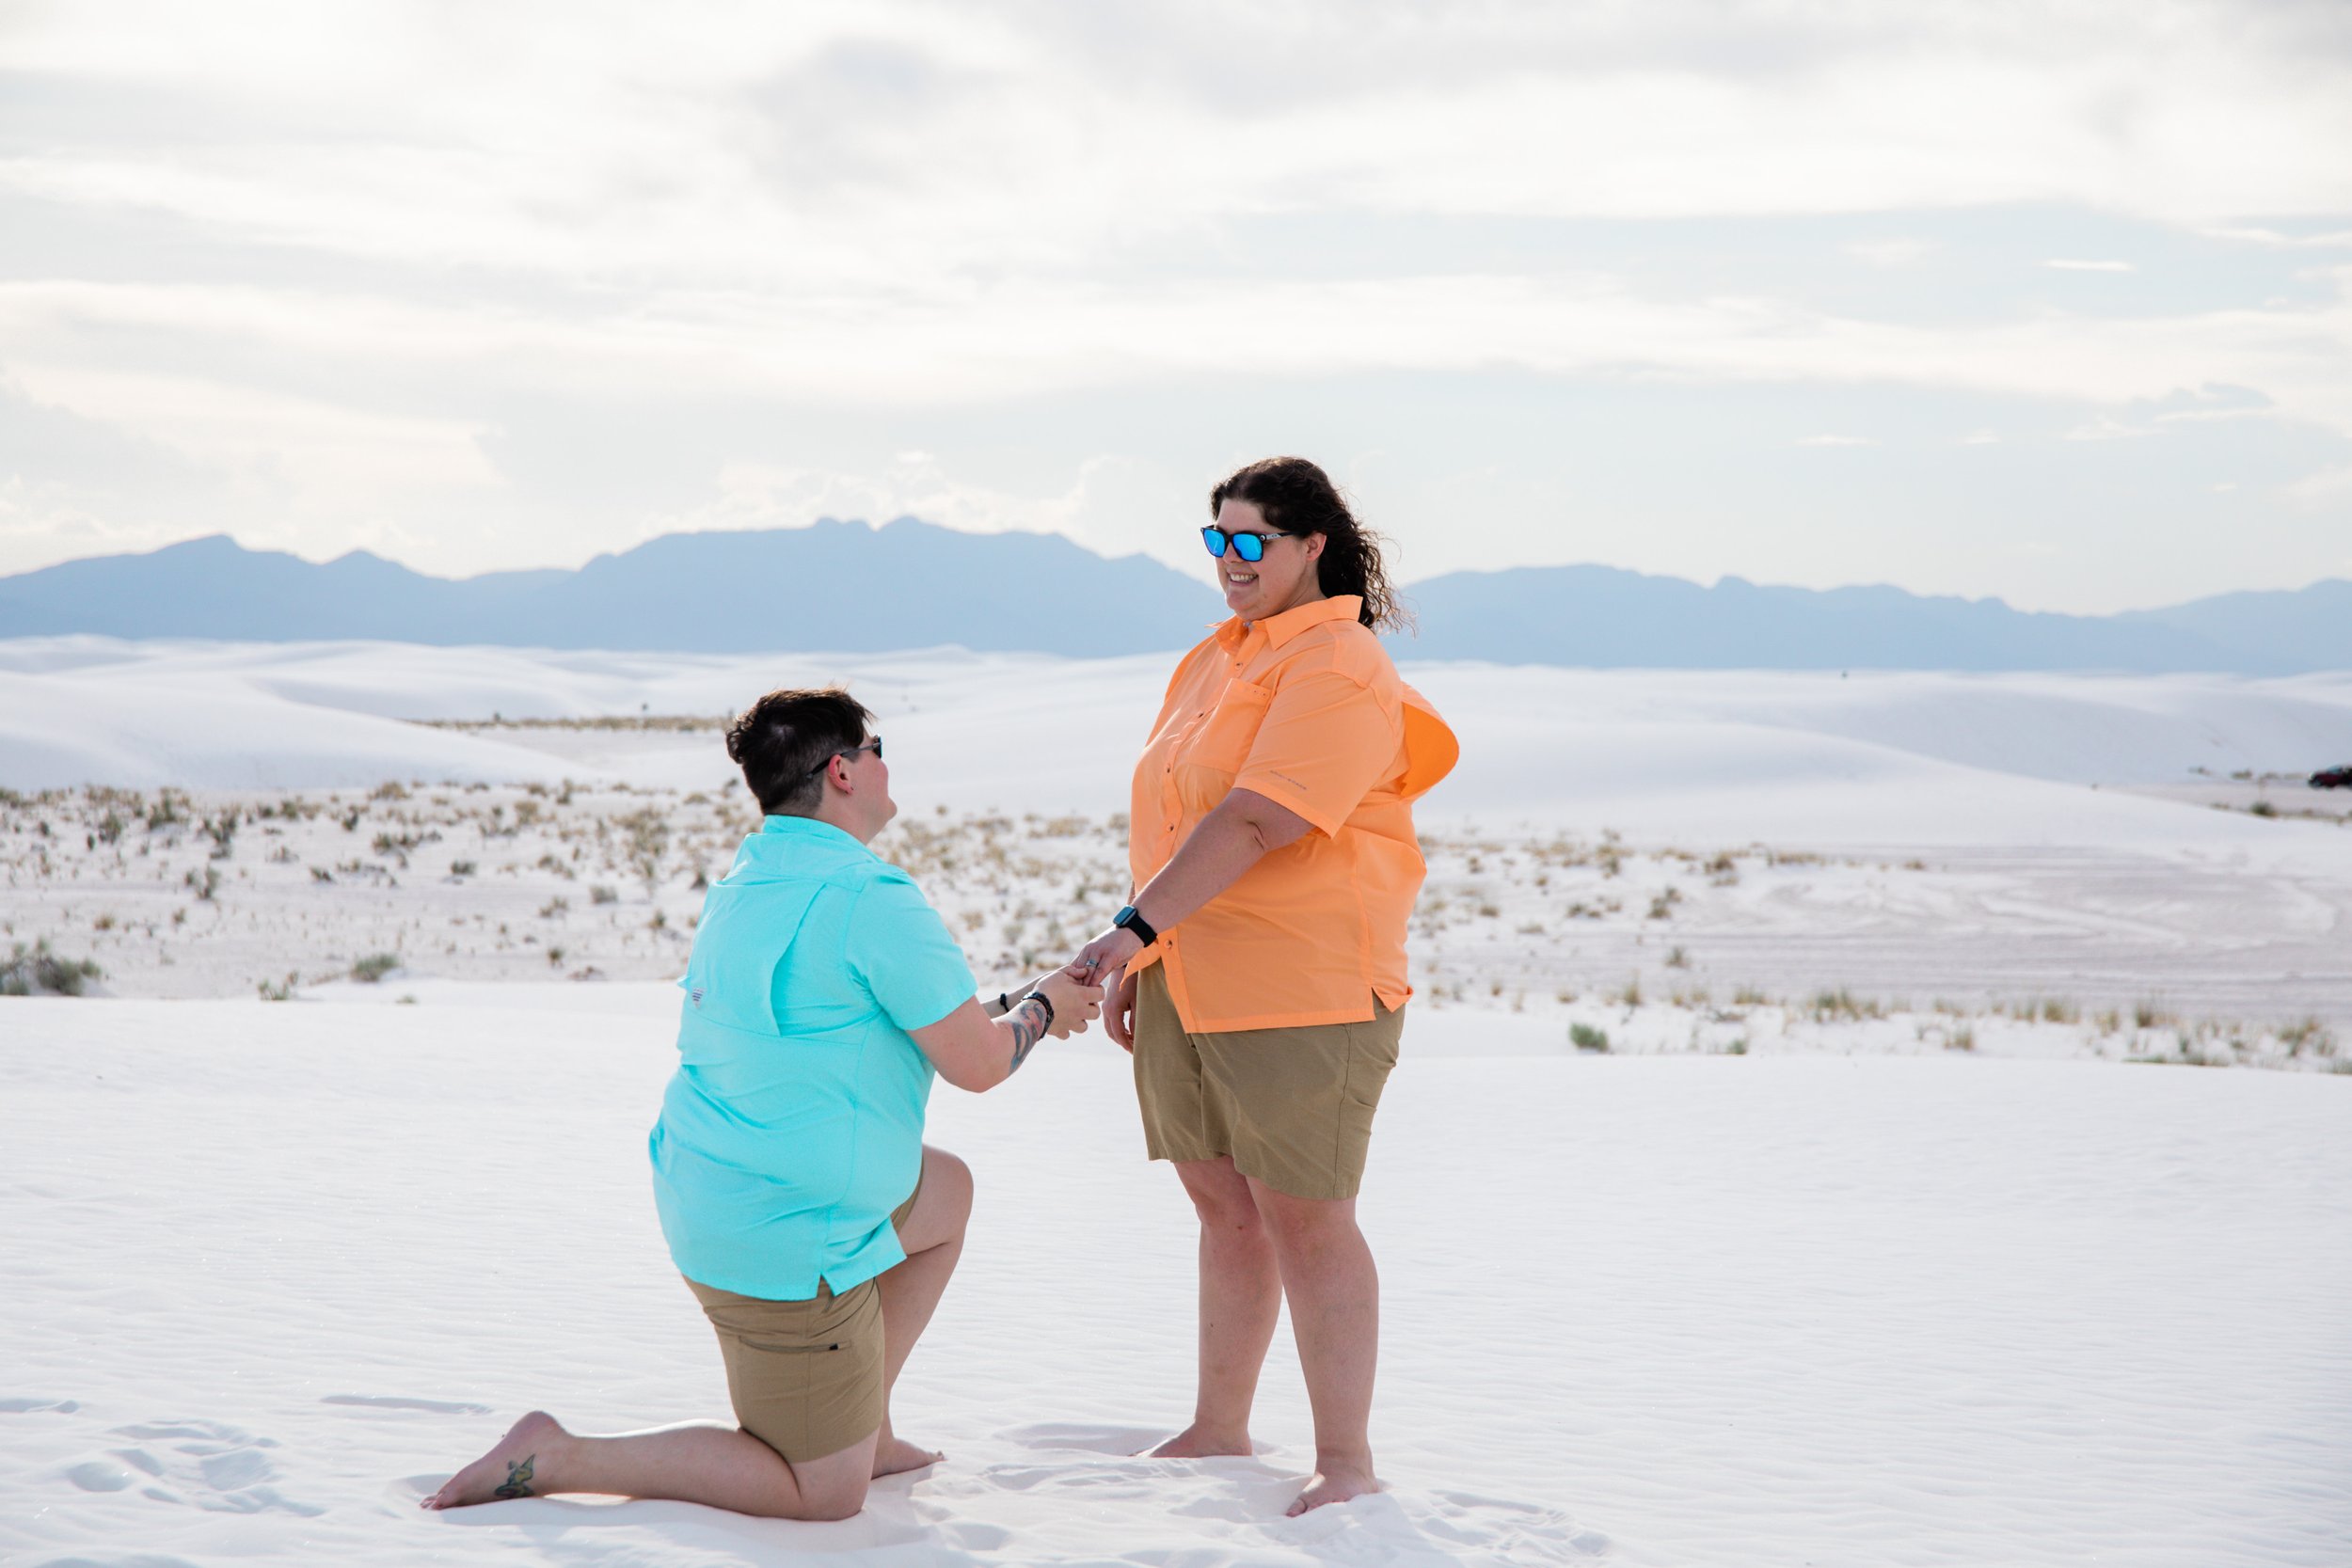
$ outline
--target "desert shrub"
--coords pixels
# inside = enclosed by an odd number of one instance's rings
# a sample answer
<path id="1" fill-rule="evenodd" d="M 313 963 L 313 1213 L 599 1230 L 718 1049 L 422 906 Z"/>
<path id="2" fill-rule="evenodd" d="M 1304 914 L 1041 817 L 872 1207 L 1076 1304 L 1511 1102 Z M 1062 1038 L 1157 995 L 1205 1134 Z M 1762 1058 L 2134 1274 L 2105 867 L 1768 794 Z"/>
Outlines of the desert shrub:
<path id="1" fill-rule="evenodd" d="M 1845 987 L 1832 990 L 1818 991 L 1811 1001 L 1810 1008 L 1817 1022 L 1829 1022 L 1834 1020 L 1857 1021 L 1882 1016 L 1882 1009 L 1877 1003 L 1857 999 Z"/>
<path id="2" fill-rule="evenodd" d="M 256 983 L 260 999 L 266 1002 L 284 1002 L 293 999 L 298 977 L 295 973 L 289 972 L 282 982 L 273 982 L 265 979 Z"/>
<path id="3" fill-rule="evenodd" d="M 385 975 L 400 968 L 402 960 L 396 953 L 376 953 L 355 961 L 350 970 L 350 978 L 358 982 L 371 984 L 379 983 Z"/>
<path id="4" fill-rule="evenodd" d="M 63 958 L 55 954 L 44 938 L 29 948 L 22 942 L 15 943 L 8 958 L 0 961 L 0 995 L 24 996 L 47 993 L 67 996 L 82 996 L 88 981 L 103 977 L 103 971 L 94 960 Z"/>
<path id="5" fill-rule="evenodd" d="M 2289 1057 L 2299 1057 L 2307 1052 L 2315 1056 L 2328 1057 L 2333 1055 L 2336 1043 L 2331 1033 L 2313 1016 L 2279 1029 L 2278 1034 L 2279 1040 L 2286 1046 Z"/>
<path id="6" fill-rule="evenodd" d="M 611 886 L 598 884 L 590 889 L 592 905 L 605 905 L 616 903 L 619 895 L 616 890 Z"/>
<path id="7" fill-rule="evenodd" d="M 1609 1037 L 1605 1031 L 1590 1024 L 1580 1022 L 1572 1024 L 1569 1031 L 1570 1040 L 1575 1049 L 1585 1052 L 1607 1053 L 1610 1049 Z"/>
<path id="8" fill-rule="evenodd" d="M 2258 800 L 2248 808 L 2250 815 L 2262 817 L 2274 817 L 2278 815 L 2276 807 L 2268 800 Z"/>
<path id="9" fill-rule="evenodd" d="M 1676 969 L 1688 969 L 1690 965 L 1689 958 L 1685 949 L 1678 945 L 1670 949 L 1664 960 L 1665 967 Z"/>
<path id="10" fill-rule="evenodd" d="M 456 877 L 464 877 L 475 875 L 478 869 L 478 863 L 471 860 L 453 860 L 451 863 L 451 875 Z"/>

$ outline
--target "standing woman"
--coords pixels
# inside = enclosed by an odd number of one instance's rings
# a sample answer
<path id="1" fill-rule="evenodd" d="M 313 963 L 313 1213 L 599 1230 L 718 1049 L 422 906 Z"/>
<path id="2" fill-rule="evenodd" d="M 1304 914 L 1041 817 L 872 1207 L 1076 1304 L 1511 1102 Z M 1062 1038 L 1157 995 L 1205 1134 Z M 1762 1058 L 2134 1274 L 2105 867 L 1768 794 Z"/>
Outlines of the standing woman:
<path id="1" fill-rule="evenodd" d="M 1134 901 L 1073 962 L 1074 977 L 1104 982 L 1109 1033 L 1132 1052 L 1149 1156 L 1172 1161 L 1200 1220 L 1198 1399 L 1192 1425 L 1152 1451 L 1165 1458 L 1251 1453 L 1248 1418 L 1260 1371 L 1286 1294 L 1314 1416 L 1317 1470 L 1290 1513 L 1378 1490 L 1367 1430 L 1377 1354 L 1378 1275 L 1354 1214 L 1375 1110 L 1396 1055 L 1406 998 L 1406 925 L 1424 872 L 1409 806 L 1453 768 L 1457 742 L 1428 703 L 1402 682 L 1375 632 L 1402 619 L 1377 549 L 1321 467 L 1298 457 L 1251 463 L 1215 487 L 1205 541 L 1232 616 L 1182 659 L 1134 777 L 1131 836 Z"/>

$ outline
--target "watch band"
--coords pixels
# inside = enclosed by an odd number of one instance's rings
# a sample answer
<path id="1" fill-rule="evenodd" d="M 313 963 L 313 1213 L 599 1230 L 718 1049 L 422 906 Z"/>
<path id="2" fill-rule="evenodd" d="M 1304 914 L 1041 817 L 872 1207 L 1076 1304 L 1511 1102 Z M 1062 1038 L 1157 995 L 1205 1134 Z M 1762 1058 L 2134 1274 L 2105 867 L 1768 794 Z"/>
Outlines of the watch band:
<path id="1" fill-rule="evenodd" d="M 1114 918 L 1112 927 L 1125 929 L 1136 936 L 1145 947 L 1152 945 L 1158 939 L 1158 933 L 1140 914 L 1136 908 L 1131 904 L 1121 909 Z"/>

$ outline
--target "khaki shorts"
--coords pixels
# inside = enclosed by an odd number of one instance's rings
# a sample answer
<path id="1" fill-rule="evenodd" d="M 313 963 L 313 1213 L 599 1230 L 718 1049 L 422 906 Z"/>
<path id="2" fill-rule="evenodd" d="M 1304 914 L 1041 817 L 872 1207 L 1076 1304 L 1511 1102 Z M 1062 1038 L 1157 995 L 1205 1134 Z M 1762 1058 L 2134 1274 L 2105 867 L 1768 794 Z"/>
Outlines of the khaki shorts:
<path id="1" fill-rule="evenodd" d="M 846 1449 L 878 1431 L 884 1409 L 884 1339 L 878 1283 L 869 1279 L 836 1296 L 821 1280 L 817 1298 L 802 1301 L 781 1301 L 739 1295 L 687 1279 L 720 1339 L 732 1407 L 741 1427 L 792 1463 L 814 1460 Z M 890 1215 L 894 1228 L 902 1231 L 916 1200 L 914 1194 Z"/>
<path id="2" fill-rule="evenodd" d="M 1140 974 L 1134 1027 L 1134 1070 L 1149 1154 L 1153 1160 L 1198 1161 L 1230 1155 L 1237 1170 L 1292 1196 L 1324 1200 L 1354 1197 L 1360 1187 L 1372 1125 L 1383 1086 L 1398 1057 L 1403 1018 L 1374 1000 L 1375 1018 L 1365 1022 L 1212 1033 L 1184 1031 L 1158 963 Z"/>

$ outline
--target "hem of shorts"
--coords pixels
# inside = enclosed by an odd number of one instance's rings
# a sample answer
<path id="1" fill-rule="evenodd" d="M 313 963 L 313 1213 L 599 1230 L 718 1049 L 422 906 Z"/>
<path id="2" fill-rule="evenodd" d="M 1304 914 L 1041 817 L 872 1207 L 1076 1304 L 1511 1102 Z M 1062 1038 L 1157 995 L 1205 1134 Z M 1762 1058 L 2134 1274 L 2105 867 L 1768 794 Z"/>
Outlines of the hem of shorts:
<path id="1" fill-rule="evenodd" d="M 1361 1183 L 1360 1176 L 1351 1184 L 1335 1181 L 1327 1184 L 1332 1187 L 1344 1186 L 1346 1190 L 1332 1192 L 1297 1192 L 1279 1180 L 1262 1171 L 1247 1168 L 1239 1156 L 1234 1156 L 1234 1168 L 1238 1173 L 1295 1198 L 1311 1201 L 1343 1201 L 1358 1196 Z"/>
<path id="2" fill-rule="evenodd" d="M 1200 1162 L 1228 1157 L 1231 1151 L 1221 1149 L 1203 1152 L 1178 1152 L 1169 1147 L 1147 1136 L 1147 1158 L 1152 1161 L 1186 1162 Z"/>
<path id="3" fill-rule="evenodd" d="M 1236 1172 L 1296 1198 L 1314 1201 L 1343 1201 L 1357 1196 L 1360 1190 L 1361 1177 L 1351 1183 L 1331 1182 L 1327 1185 L 1333 1187 L 1345 1186 L 1345 1191 L 1303 1193 L 1295 1191 L 1282 1180 L 1246 1166 L 1242 1159 L 1227 1149 L 1205 1153 L 1177 1153 L 1147 1138 L 1147 1155 L 1151 1161 L 1195 1162 L 1226 1158 L 1233 1159 Z"/>

